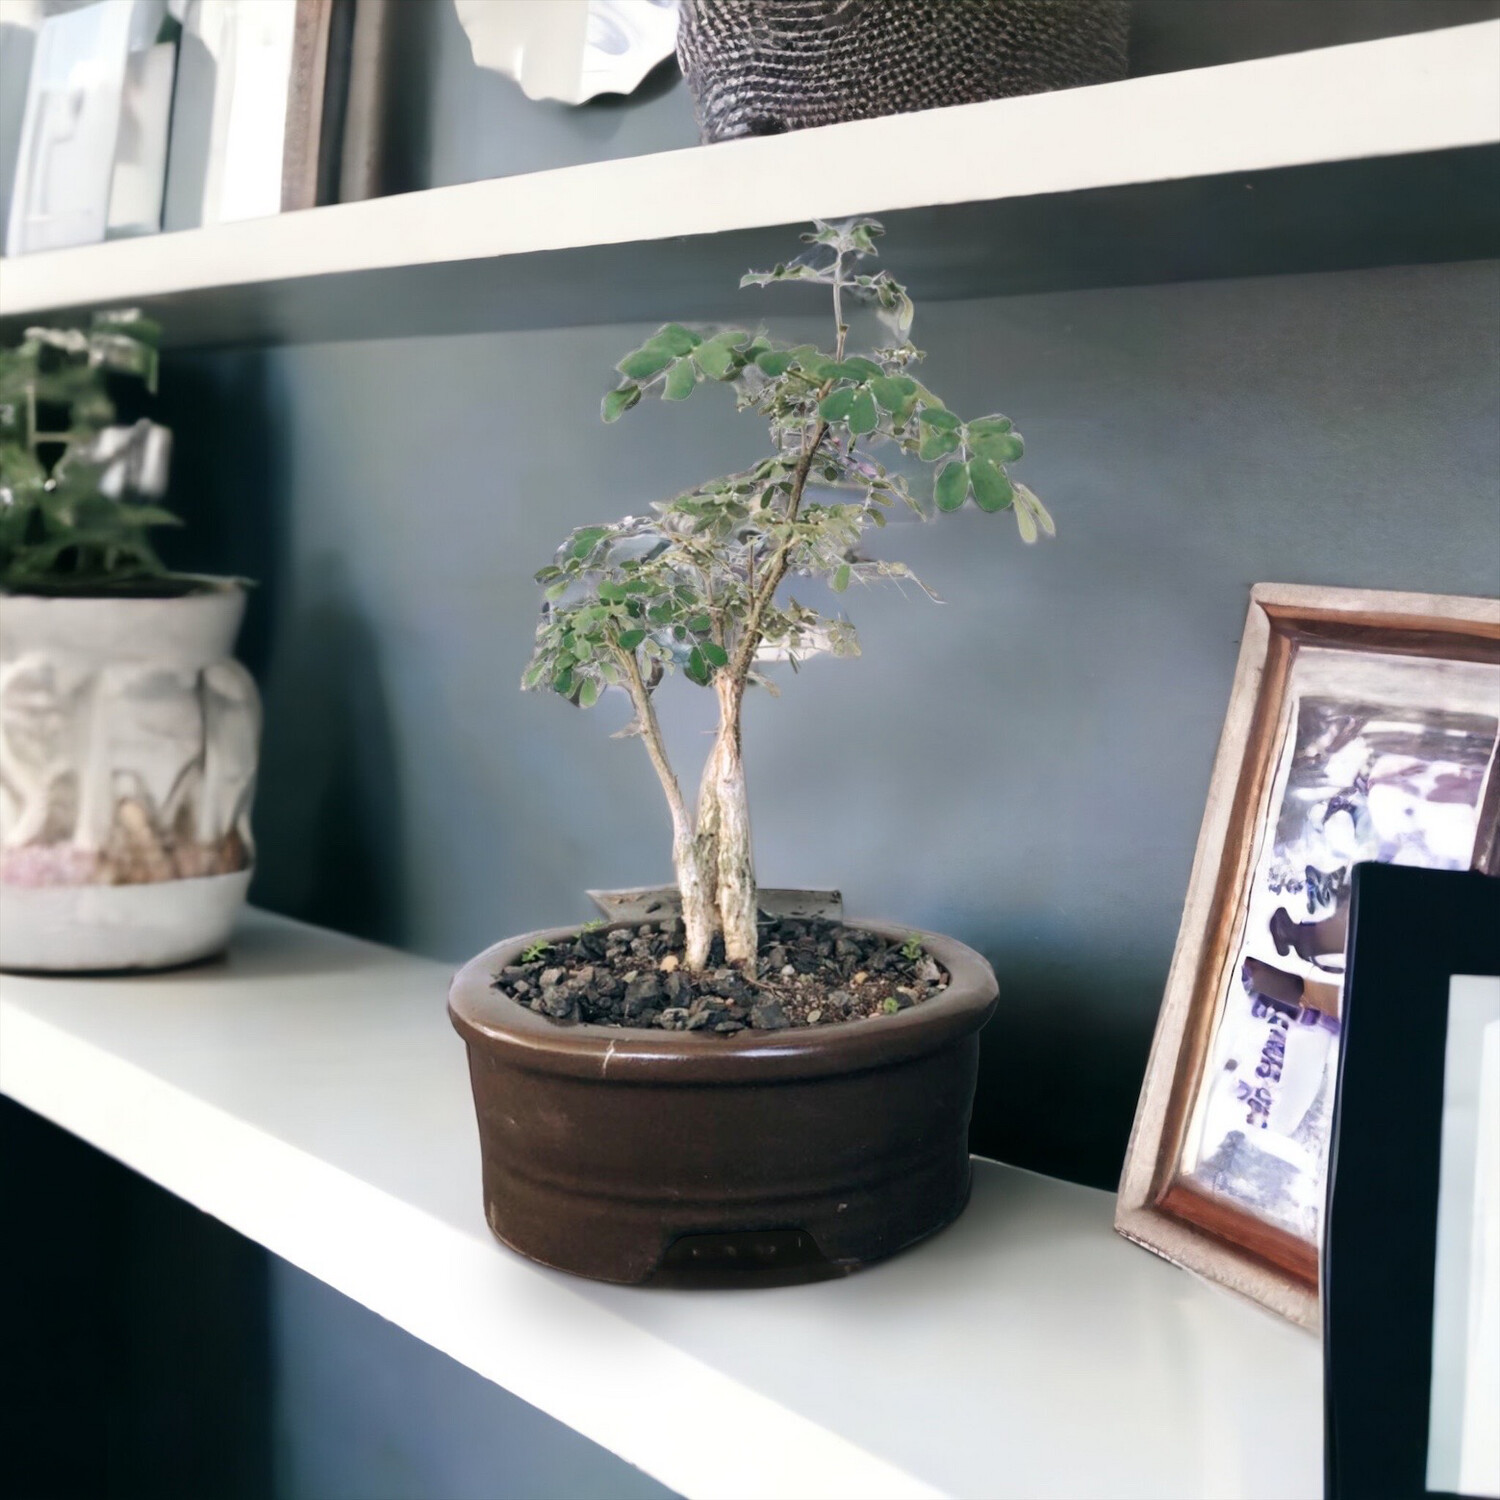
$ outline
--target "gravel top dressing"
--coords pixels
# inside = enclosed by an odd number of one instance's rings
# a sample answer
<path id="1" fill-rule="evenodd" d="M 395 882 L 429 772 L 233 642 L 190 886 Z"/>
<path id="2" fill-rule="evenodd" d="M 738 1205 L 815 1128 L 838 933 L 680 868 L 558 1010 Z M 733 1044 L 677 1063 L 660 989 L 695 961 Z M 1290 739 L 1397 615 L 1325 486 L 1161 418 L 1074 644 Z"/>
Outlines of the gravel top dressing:
<path id="1" fill-rule="evenodd" d="M 708 968 L 695 975 L 682 969 L 683 927 L 679 920 L 610 929 L 585 928 L 572 938 L 522 956 L 526 961 L 501 969 L 494 979 L 495 989 L 556 1022 L 733 1034 L 748 1028 L 770 1030 L 877 1018 L 897 1013 L 942 992 L 950 977 L 914 938 L 897 945 L 874 933 L 822 919 L 762 918 L 755 972 L 722 964 L 718 940 Z"/>

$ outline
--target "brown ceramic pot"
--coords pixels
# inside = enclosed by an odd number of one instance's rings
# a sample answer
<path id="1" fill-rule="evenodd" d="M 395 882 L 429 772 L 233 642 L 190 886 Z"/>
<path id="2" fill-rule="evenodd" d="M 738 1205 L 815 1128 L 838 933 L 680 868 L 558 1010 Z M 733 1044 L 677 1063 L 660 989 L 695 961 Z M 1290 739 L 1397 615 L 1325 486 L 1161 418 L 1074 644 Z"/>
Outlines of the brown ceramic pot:
<path id="1" fill-rule="evenodd" d="M 493 989 L 493 977 L 530 945 L 572 938 L 572 928 L 516 936 L 487 950 L 459 971 L 450 990 L 449 1015 L 467 1045 L 480 1134 L 486 1219 L 501 1242 L 549 1266 L 606 1281 L 639 1282 L 650 1277 L 674 1243 L 699 1236 L 808 1236 L 827 1263 L 844 1270 L 889 1256 L 951 1222 L 967 1201 L 970 1179 L 967 1133 L 976 1081 L 980 1028 L 996 1007 L 997 983 L 986 959 L 956 940 L 923 933 L 920 941 L 952 977 L 944 993 L 898 1014 L 826 1026 L 724 1036 L 551 1022 Z M 911 930 L 874 923 L 848 923 L 901 941 Z"/>

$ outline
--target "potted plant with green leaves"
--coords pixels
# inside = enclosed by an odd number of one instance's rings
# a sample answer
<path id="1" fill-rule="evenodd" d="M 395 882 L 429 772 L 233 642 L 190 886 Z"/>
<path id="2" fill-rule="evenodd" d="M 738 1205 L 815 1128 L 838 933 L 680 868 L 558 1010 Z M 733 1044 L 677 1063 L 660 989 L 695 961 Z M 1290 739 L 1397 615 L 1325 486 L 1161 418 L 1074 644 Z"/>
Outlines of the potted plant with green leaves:
<path id="1" fill-rule="evenodd" d="M 708 333 L 669 323 L 620 362 L 621 382 L 603 398 L 603 419 L 613 422 L 652 393 L 674 403 L 716 384 L 770 424 L 771 453 L 747 470 L 705 481 L 642 515 L 574 530 L 538 576 L 546 597 L 524 684 L 589 708 L 610 691 L 623 693 L 670 812 L 677 899 L 655 921 L 598 923 L 513 937 L 475 958 L 453 981 L 449 1012 L 467 1043 L 481 1138 L 487 1219 L 501 1241 L 555 1267 L 614 1281 L 648 1278 L 675 1241 L 730 1235 L 735 1253 L 770 1253 L 789 1232 L 844 1268 L 883 1257 L 937 1229 L 960 1212 L 968 1193 L 967 1129 L 976 1077 L 979 1029 L 995 1007 L 997 988 L 988 962 L 958 941 L 881 923 L 770 915 L 758 901 L 740 723 L 751 690 L 773 690 L 772 664 L 858 652 L 852 624 L 790 596 L 792 578 L 824 579 L 835 597 L 857 584 L 915 578 L 904 564 L 865 555 L 861 543 L 895 505 L 927 518 L 973 504 L 985 512 L 1011 511 L 1026 542 L 1054 528 L 1039 499 L 1007 471 L 1024 447 L 1006 416 L 963 420 L 920 380 L 907 290 L 874 262 L 878 223 L 817 224 L 804 256 L 741 283 L 813 282 L 829 291 L 835 327 L 830 351 L 737 328 Z M 654 696 L 673 674 L 717 698 L 718 726 L 692 806 L 668 757 Z M 876 347 L 854 353 L 850 319 L 861 308 L 875 315 Z"/>
<path id="2" fill-rule="evenodd" d="M 0 350 L 0 968 L 62 971 L 160 967 L 207 956 L 223 947 L 252 875 L 251 808 L 261 716 L 253 680 L 230 656 L 246 600 L 239 581 L 180 574 L 166 568 L 149 539 L 152 529 L 177 520 L 157 503 L 166 486 L 171 433 L 149 420 L 119 423 L 111 385 L 132 379 L 156 390 L 158 331 L 149 319 L 130 311 L 97 315 L 88 329 L 28 329 L 17 347 Z"/>

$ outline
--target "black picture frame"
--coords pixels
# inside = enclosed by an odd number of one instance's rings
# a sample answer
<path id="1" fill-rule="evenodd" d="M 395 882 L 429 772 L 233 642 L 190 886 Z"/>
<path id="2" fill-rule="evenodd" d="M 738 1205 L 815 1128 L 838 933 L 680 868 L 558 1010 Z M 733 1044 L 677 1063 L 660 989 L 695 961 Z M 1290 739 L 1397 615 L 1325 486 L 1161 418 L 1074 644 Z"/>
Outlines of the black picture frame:
<path id="1" fill-rule="evenodd" d="M 1500 879 L 1481 874 L 1363 863 L 1354 870 L 1344 1027 L 1330 1162 L 1322 1278 L 1325 1385 L 1325 1500 L 1425 1500 L 1448 1493 L 1426 1489 L 1432 1359 L 1438 1200 L 1450 984 L 1453 975 L 1500 975 Z"/>

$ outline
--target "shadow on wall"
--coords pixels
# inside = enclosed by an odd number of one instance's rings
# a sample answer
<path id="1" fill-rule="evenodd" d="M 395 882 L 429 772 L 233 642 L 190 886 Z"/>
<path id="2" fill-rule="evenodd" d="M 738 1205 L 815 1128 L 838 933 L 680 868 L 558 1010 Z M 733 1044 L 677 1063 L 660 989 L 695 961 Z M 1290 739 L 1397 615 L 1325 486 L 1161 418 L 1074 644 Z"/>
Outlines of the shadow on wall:
<path id="1" fill-rule="evenodd" d="M 158 416 L 174 430 L 173 476 L 168 503 L 187 524 L 164 539 L 163 554 L 174 568 L 242 576 L 253 581 L 237 654 L 256 678 L 264 699 L 265 719 L 255 813 L 257 871 L 250 895 L 256 905 L 357 935 L 399 944 L 406 932 L 399 788 L 387 695 L 373 633 L 355 601 L 343 559 L 329 555 L 298 560 L 293 578 L 293 519 L 288 515 L 290 415 L 284 395 L 269 376 L 272 364 L 260 350 L 167 359 Z"/>
<path id="2" fill-rule="evenodd" d="M 998 1010 L 983 1029 L 970 1146 L 975 1154 L 1113 1192 L 1117 1186 L 1167 973 L 1156 943 L 1143 941 L 1138 952 L 1128 951 L 1128 941 L 1103 932 L 1089 945 L 1065 914 L 1039 922 L 1033 913 L 1008 917 L 1004 905 L 944 902 L 920 914 L 924 927 L 956 935 L 991 961 L 999 984 Z"/>
<path id="3" fill-rule="evenodd" d="M 1131 77 L 1216 65 L 1484 21 L 1500 15 L 1500 0 L 1285 0 L 1215 0 L 1197 5 L 1178 0 L 1131 0 L 1130 73 Z"/>
<path id="4" fill-rule="evenodd" d="M 1003 939 L 978 944 L 994 965 L 1000 984 L 1000 1008 L 982 1032 L 978 1087 L 970 1135 L 971 1149 L 981 1155 L 1024 1164 L 1028 1169 L 1112 1191 L 1117 1185 L 1162 992 L 1163 976 L 1157 967 L 1112 968 L 1104 954 L 1082 954 L 1070 959 L 1017 960 L 1014 949 Z M 1100 1008 L 1097 992 L 1102 985 L 1110 992 L 1110 1009 Z"/>
<path id="5" fill-rule="evenodd" d="M 265 685 L 266 726 L 257 817 L 259 868 L 250 896 L 259 904 L 309 922 L 399 945 L 407 938 L 400 781 L 394 753 L 390 709 L 373 632 L 354 602 L 343 560 L 327 554 L 306 566 L 307 577 L 319 597 L 289 611 Z"/>
<path id="6" fill-rule="evenodd" d="M 249 580 L 246 616 L 235 653 L 261 683 L 269 655 L 271 625 L 279 610 L 283 561 L 287 553 L 285 505 L 287 463 L 275 437 L 285 432 L 284 413 L 268 387 L 265 358 L 256 350 L 203 357 L 165 355 L 154 416 L 173 430 L 171 482 L 166 504 L 184 523 L 182 529 L 157 533 L 158 545 L 167 563 L 176 569 L 241 577 Z"/>

